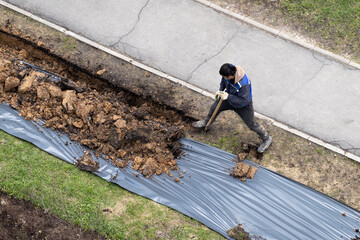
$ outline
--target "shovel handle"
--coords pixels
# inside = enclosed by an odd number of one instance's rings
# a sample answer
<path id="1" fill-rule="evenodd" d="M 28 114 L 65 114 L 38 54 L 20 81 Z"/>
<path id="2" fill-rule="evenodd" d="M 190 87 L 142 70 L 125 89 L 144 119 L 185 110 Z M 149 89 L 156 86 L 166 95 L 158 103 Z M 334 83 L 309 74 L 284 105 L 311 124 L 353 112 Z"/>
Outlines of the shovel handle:
<path id="1" fill-rule="evenodd" d="M 212 122 L 216 115 L 223 101 L 223 100 L 221 97 L 220 99 L 215 110 L 214 111 L 209 121 L 208 122 L 205 127 L 205 132 L 207 131 L 209 126 Z"/>

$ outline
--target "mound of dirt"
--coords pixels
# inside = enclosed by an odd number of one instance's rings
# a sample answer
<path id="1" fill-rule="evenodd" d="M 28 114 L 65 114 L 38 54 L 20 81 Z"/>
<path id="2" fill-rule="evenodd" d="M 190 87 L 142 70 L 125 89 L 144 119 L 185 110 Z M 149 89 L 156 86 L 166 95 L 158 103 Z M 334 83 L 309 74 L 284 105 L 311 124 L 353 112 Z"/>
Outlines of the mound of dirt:
<path id="1" fill-rule="evenodd" d="M 231 229 L 227 230 L 227 234 L 232 238 L 238 240 L 251 240 L 249 233 L 246 232 L 241 224 L 238 225 Z"/>
<path id="2" fill-rule="evenodd" d="M 20 115 L 26 119 L 36 121 L 40 119 L 45 120 L 45 126 L 70 135 L 71 140 L 79 142 L 95 151 L 96 156 L 105 156 L 108 161 L 119 167 L 124 167 L 131 163 L 134 169 L 148 177 L 154 174 L 170 173 L 170 170 L 178 170 L 176 159 L 181 154 L 180 145 L 178 141 L 184 134 L 185 124 L 175 111 L 169 110 L 142 99 L 138 96 L 134 96 L 107 86 L 98 87 L 80 79 L 72 80 L 58 77 L 48 73 L 39 71 L 20 61 L 9 59 L 5 59 L 0 57 L 0 102 L 6 102 L 19 111 Z M 89 171 L 94 171 L 98 166 L 87 154 L 84 159 L 79 159 L 76 164 L 79 168 Z"/>
<path id="3" fill-rule="evenodd" d="M 238 160 L 234 159 L 235 162 L 237 162 L 237 164 L 234 168 L 233 166 L 233 172 L 230 173 L 230 176 L 232 176 L 236 178 L 240 178 L 241 180 L 241 181 L 245 182 L 248 178 L 253 179 L 255 174 L 257 170 L 257 168 L 244 163 L 245 162 L 241 162 L 248 156 L 248 153 L 244 152 L 238 154 Z"/>
<path id="4" fill-rule="evenodd" d="M 96 162 L 93 158 L 90 152 L 88 151 L 86 151 L 85 154 L 76 161 L 75 164 L 79 169 L 90 172 L 96 171 L 99 167 L 99 162 Z"/>
<path id="5" fill-rule="evenodd" d="M 64 221 L 48 213 L 48 210 L 42 210 L 33 206 L 30 202 L 9 197 L 0 190 L 0 238 L 5 240 L 9 239 L 106 239 L 105 237 L 100 235 L 93 231 L 84 231 L 79 227 L 75 227 Z"/>
<path id="6" fill-rule="evenodd" d="M 248 178 L 253 179 L 257 169 L 256 167 L 253 167 L 242 162 L 238 162 L 240 163 L 237 163 L 236 167 L 233 167 L 233 172 L 230 173 L 230 176 L 232 176 L 236 178 L 240 178 L 241 180 L 241 181 L 245 182 Z"/>

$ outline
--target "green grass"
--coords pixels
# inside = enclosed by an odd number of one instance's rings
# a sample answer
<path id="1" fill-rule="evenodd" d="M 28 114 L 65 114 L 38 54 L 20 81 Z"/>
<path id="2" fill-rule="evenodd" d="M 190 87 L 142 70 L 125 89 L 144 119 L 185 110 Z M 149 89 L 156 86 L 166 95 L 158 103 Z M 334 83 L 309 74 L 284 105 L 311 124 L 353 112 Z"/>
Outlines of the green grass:
<path id="1" fill-rule="evenodd" d="M 328 40 L 333 51 L 338 52 L 345 50 L 355 55 L 356 61 L 360 60 L 360 0 L 281 0 L 279 3 L 281 8 L 288 19 L 293 22 L 301 28 L 308 32 L 313 36 L 321 36 L 324 44 Z"/>
<path id="2" fill-rule="evenodd" d="M 323 149 L 319 148 L 317 148 L 316 151 L 319 155 L 322 155 L 323 153 Z"/>
<path id="3" fill-rule="evenodd" d="M 70 51 L 75 49 L 77 44 L 75 39 L 72 37 L 64 37 L 66 38 L 62 38 L 63 44 L 63 49 L 67 51 L 67 50 L 71 50 Z"/>
<path id="4" fill-rule="evenodd" d="M 35 205 L 41 208 L 50 210 L 51 213 L 69 222 L 80 226 L 84 229 L 93 229 L 111 239 L 155 239 L 160 230 L 163 239 L 189 239 L 193 237 L 200 239 L 224 239 L 221 235 L 207 228 L 198 222 L 176 211 L 147 199 L 131 193 L 116 185 L 108 182 L 90 173 L 79 170 L 74 166 L 52 156 L 30 144 L 0 131 L 0 189 L 17 198 L 30 200 Z M 111 211 L 102 211 L 109 208 Z"/>

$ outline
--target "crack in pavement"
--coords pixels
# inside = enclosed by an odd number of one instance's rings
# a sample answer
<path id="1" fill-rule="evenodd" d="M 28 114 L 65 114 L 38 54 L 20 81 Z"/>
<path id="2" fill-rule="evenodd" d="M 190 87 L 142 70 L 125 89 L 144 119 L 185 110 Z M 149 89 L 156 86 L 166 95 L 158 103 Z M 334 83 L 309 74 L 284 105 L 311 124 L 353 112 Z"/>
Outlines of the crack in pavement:
<path id="1" fill-rule="evenodd" d="M 360 151 L 360 148 L 354 146 L 348 142 L 344 140 L 335 140 L 337 141 L 333 141 L 329 142 L 329 143 L 342 149 L 346 151 L 353 151 L 355 152 Z M 342 145 L 346 145 L 346 144 L 350 147 L 340 146 Z"/>
<path id="2" fill-rule="evenodd" d="M 197 69 L 198 69 L 208 61 L 219 55 L 227 46 L 235 37 L 239 32 L 238 30 L 226 43 L 220 50 L 219 52 L 212 56 L 208 58 L 207 58 L 194 69 L 189 75 L 189 77 L 184 81 L 188 82 L 192 77 L 192 76 Z"/>
<path id="3" fill-rule="evenodd" d="M 311 51 L 313 58 L 319 61 L 324 64 L 325 60 L 326 62 L 327 57 L 324 57 L 324 60 L 319 59 L 316 55 L 322 56 L 322 55 L 313 51 Z"/>
<path id="4" fill-rule="evenodd" d="M 347 71 L 347 70 L 352 71 L 360 71 L 360 69 L 354 67 L 347 64 L 345 64 L 341 63 L 341 64 L 343 67 L 343 69 Z"/>
<path id="5" fill-rule="evenodd" d="M 358 71 L 360 70 L 356 68 L 352 66 L 351 66 L 348 64 L 346 64 L 335 59 L 329 58 L 331 57 L 324 56 L 325 60 L 323 61 L 316 57 L 316 55 L 320 55 L 321 57 L 321 53 L 317 53 L 313 51 L 311 51 L 312 54 L 315 59 L 323 63 L 327 60 L 329 60 L 331 62 L 328 64 L 326 65 L 331 65 L 334 63 L 330 63 L 332 62 L 334 62 L 341 65 L 344 70 L 354 71 Z"/>
<path id="6" fill-rule="evenodd" d="M 127 50 L 126 49 L 125 45 L 129 46 L 131 48 L 135 49 L 137 52 L 138 58 L 136 58 L 132 56 L 132 58 L 136 59 L 137 60 L 141 61 L 142 57 L 141 59 L 141 54 L 138 48 L 127 43 L 122 43 L 124 50 L 123 50 L 125 54 L 129 55 Z"/>
<path id="7" fill-rule="evenodd" d="M 118 41 L 111 45 L 110 46 L 110 47 L 114 47 L 120 43 L 122 43 L 121 40 L 125 37 L 131 34 L 136 28 L 140 20 L 140 17 L 143 11 L 148 5 L 150 1 L 151 0 L 147 0 L 147 2 L 145 4 L 140 10 L 137 17 L 137 20 L 132 29 L 127 33 L 121 36 L 120 36 Z"/>

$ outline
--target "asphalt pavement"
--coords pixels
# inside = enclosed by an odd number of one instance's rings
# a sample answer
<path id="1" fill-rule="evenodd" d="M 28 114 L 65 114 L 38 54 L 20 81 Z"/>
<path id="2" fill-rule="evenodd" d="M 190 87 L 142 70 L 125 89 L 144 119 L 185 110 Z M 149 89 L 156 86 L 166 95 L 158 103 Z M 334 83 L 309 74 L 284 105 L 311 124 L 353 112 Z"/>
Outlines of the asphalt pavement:
<path id="1" fill-rule="evenodd" d="M 220 82 L 219 69 L 222 64 L 227 62 L 242 66 L 252 81 L 254 106 L 256 112 L 344 150 L 345 152 L 360 156 L 360 67 L 356 63 L 290 37 L 278 30 L 269 28 L 242 16 L 225 11 L 206 1 L 184 0 L 110 0 L 106 1 L 84 0 L 71 1 L 67 0 L 58 1 L 52 0 L 8 0 L 5 1 L 62 27 L 130 57 L 144 64 L 209 92 L 217 92 Z"/>

